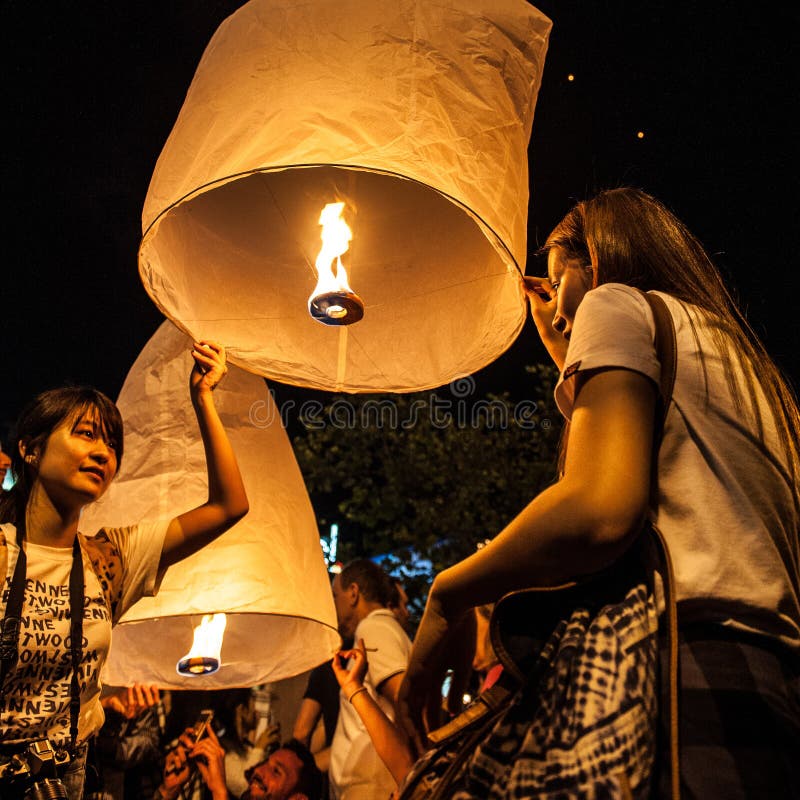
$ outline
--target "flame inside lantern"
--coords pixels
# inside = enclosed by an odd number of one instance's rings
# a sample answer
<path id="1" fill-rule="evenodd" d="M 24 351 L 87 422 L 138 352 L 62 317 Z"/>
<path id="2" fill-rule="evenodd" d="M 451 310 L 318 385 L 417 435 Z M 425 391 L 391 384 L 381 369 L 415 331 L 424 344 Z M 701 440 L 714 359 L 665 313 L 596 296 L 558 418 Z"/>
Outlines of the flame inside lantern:
<path id="1" fill-rule="evenodd" d="M 178 673 L 188 676 L 197 676 L 210 674 L 215 672 L 219 669 L 221 662 L 221 648 L 226 622 L 226 615 L 221 613 L 203 615 L 200 625 L 195 627 L 192 647 L 188 654 L 179 660 L 177 667 Z"/>
<path id="2" fill-rule="evenodd" d="M 351 229 L 342 217 L 345 204 L 341 202 L 325 204 L 320 216 L 322 246 L 315 262 L 318 278 L 318 282 L 309 300 L 309 311 L 314 319 L 329 325 L 348 325 L 363 318 L 364 308 L 363 301 L 353 292 L 349 285 L 347 273 L 340 258 L 348 250 L 352 235 Z"/>

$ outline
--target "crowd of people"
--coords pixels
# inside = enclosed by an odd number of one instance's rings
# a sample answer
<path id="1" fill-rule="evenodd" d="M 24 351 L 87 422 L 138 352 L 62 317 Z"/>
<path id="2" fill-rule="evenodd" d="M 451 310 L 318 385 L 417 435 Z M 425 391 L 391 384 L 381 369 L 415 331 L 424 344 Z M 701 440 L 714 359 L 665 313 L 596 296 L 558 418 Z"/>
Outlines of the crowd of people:
<path id="1" fill-rule="evenodd" d="M 138 598 L 156 591 L 158 574 L 213 540 L 249 511 L 234 453 L 214 405 L 213 390 L 226 372 L 224 348 L 210 340 L 194 343 L 189 389 L 206 452 L 208 501 L 164 519 L 96 532 L 80 530 L 81 510 L 101 497 L 118 471 L 124 450 L 120 413 L 109 399 L 93 389 L 66 387 L 42 393 L 22 412 L 6 456 L 0 453 L 0 477 L 12 469 L 13 487 L 0 493 L 0 566 L 3 622 L 0 646 L 0 786 L 3 800 L 25 797 L 27 784 L 13 772 L 31 748 L 55 770 L 69 800 L 123 796 L 126 780 L 139 770 L 138 797 L 382 800 L 401 794 L 423 767 L 431 733 L 460 710 L 471 663 L 479 692 L 491 692 L 513 669 L 493 651 L 486 620 L 503 596 L 534 587 L 551 587 L 612 571 L 626 575 L 647 520 L 659 529 L 671 555 L 678 617 L 678 760 L 661 751 L 663 716 L 652 703 L 631 725 L 646 747 L 638 763 L 632 763 L 623 737 L 596 742 L 590 765 L 566 774 L 557 763 L 568 748 L 537 723 L 542 702 L 534 691 L 522 691 L 510 725 L 501 718 L 465 759 L 457 796 L 468 798 L 553 796 L 676 797 L 677 784 L 686 797 L 770 799 L 797 796 L 800 743 L 800 414 L 794 392 L 749 326 L 701 243 L 665 205 L 639 189 L 619 188 L 577 203 L 546 239 L 547 277 L 523 278 L 532 318 L 561 375 L 555 397 L 566 420 L 558 479 L 475 554 L 436 575 L 412 643 L 404 590 L 368 558 L 348 563 L 331 583 L 343 648 L 312 673 L 289 740 L 273 732 L 262 742 L 247 738 L 251 699 L 246 691 L 226 705 L 235 712 L 223 729 L 208 725 L 201 737 L 190 723 L 169 737 L 167 699 L 156 687 L 134 686 L 105 693 L 100 679 L 113 625 Z M 569 645 L 537 672 L 532 686 L 580 684 L 586 665 L 572 663 Z M 664 646 L 650 635 L 641 640 L 642 680 L 623 682 L 616 710 L 626 710 L 627 694 L 654 684 Z M 598 623 L 609 653 L 584 648 L 607 671 L 593 690 L 599 697 L 615 677 L 616 624 Z M 635 582 L 618 621 L 634 606 L 653 633 L 664 598 L 637 595 Z M 668 381 L 656 313 L 660 306 L 670 321 L 673 376 Z M 607 752 L 618 745 L 620 755 L 611 767 Z M 46 600 L 55 594 L 65 600 L 55 608 Z"/>
<path id="2" fill-rule="evenodd" d="M 291 737 L 282 741 L 279 725 L 272 724 L 259 736 L 255 700 L 259 688 L 180 692 L 161 691 L 155 686 L 141 684 L 104 690 L 100 698 L 106 720 L 89 748 L 84 800 L 130 800 L 137 798 L 200 800 L 316 800 L 391 797 L 413 764 L 412 750 L 402 729 L 396 723 L 396 698 L 410 652 L 408 599 L 402 582 L 388 575 L 373 559 L 358 559 L 347 564 L 333 579 L 332 588 L 343 648 L 330 660 L 309 671 L 305 693 L 297 709 Z M 477 637 L 470 645 L 474 650 L 475 685 L 483 689 L 488 675 L 500 666 L 487 636 L 490 607 L 476 609 Z M 205 709 L 211 710 L 211 721 L 199 737 L 196 723 Z"/>

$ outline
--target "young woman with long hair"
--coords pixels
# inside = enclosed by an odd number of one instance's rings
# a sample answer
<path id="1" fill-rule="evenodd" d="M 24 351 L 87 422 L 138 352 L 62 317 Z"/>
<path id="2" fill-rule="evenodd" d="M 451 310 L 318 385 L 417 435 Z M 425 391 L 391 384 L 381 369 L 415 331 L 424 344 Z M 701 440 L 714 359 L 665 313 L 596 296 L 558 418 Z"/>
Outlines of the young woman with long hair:
<path id="1" fill-rule="evenodd" d="M 64 781 L 70 800 L 80 799 L 87 741 L 102 726 L 99 674 L 109 648 L 111 627 L 139 597 L 154 593 L 159 573 L 209 543 L 247 513 L 248 502 L 233 450 L 215 407 L 212 391 L 226 372 L 224 348 L 212 342 L 196 342 L 191 350 L 195 363 L 188 384 L 205 449 L 209 492 L 207 502 L 172 519 L 134 524 L 126 528 L 80 531 L 81 509 L 101 498 L 117 473 L 123 456 L 123 427 L 119 411 L 111 400 L 93 388 L 65 387 L 40 393 L 21 413 L 17 425 L 11 464 L 16 481 L 12 489 L 0 496 L 0 564 L 3 581 L 0 612 L 4 617 L 0 719 L 0 763 L 7 766 L 0 781 L 0 795 L 5 798 L 25 789 L 24 773 L 7 767 L 14 754 L 27 757 L 31 743 L 46 741 L 62 766 L 65 752 L 70 757 Z"/>
<path id="2" fill-rule="evenodd" d="M 423 706 L 447 649 L 448 638 L 473 605 L 496 601 L 507 592 L 533 586 L 551 586 L 592 574 L 620 561 L 650 517 L 666 539 L 674 566 L 679 624 L 681 783 L 689 798 L 789 798 L 800 783 L 796 756 L 800 749 L 800 457 L 800 416 L 793 391 L 737 308 L 718 271 L 695 236 L 660 202 L 641 190 L 621 187 L 576 204 L 547 238 L 548 278 L 525 278 L 532 315 L 546 347 L 562 372 L 555 394 L 560 409 L 569 422 L 561 479 L 535 498 L 488 546 L 436 576 L 414 645 L 402 692 L 406 727 L 424 742 Z M 654 344 L 655 320 L 643 292 L 656 292 L 669 310 L 676 335 L 677 373 L 655 465 L 652 456 L 660 367 Z M 655 790 L 646 774 L 631 788 L 636 798 Z M 650 498 L 652 472 L 657 476 L 657 497 Z"/>

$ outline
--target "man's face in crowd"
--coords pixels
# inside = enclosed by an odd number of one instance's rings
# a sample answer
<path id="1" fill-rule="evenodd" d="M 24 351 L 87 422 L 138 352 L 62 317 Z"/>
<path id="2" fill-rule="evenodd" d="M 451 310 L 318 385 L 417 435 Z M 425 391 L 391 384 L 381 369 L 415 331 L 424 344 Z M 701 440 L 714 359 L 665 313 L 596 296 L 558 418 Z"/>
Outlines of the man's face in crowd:
<path id="1" fill-rule="evenodd" d="M 338 628 L 341 636 L 345 639 L 352 638 L 358 623 L 358 619 L 353 598 L 353 592 L 352 588 L 343 588 L 339 573 L 334 578 L 332 585 L 332 592 L 337 616 Z"/>
<path id="2" fill-rule="evenodd" d="M 287 749 L 278 749 L 269 758 L 267 762 L 250 772 L 248 787 L 239 800 L 292 800 L 292 798 L 305 798 L 304 794 L 296 793 L 296 789 L 302 768 L 302 762 L 295 752 Z"/>

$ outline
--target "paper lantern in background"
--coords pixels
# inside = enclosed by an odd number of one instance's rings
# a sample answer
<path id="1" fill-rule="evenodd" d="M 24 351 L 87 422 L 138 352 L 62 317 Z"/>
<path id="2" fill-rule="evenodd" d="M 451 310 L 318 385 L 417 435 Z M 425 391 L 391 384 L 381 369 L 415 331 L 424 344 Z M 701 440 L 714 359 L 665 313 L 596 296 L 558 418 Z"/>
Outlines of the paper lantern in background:
<path id="1" fill-rule="evenodd" d="M 521 330 L 526 311 L 521 275 L 525 265 L 528 194 L 527 149 L 551 22 L 524 0 L 308 0 L 251 0 L 223 22 L 206 48 L 173 129 L 158 160 L 145 201 L 138 268 L 146 290 L 164 314 L 192 336 L 201 334 L 226 344 L 231 361 L 255 373 L 297 386 L 354 392 L 411 391 L 438 386 L 485 366 L 505 351 Z M 313 266 L 320 247 L 319 213 L 330 202 L 343 202 L 352 237 L 345 259 L 351 286 L 366 305 L 361 322 L 335 328 L 318 324 L 308 313 L 308 298 L 318 279 Z"/>
<path id="2" fill-rule="evenodd" d="M 168 569 L 156 598 L 143 598 L 131 608 L 114 628 L 111 651 L 102 680 L 112 685 L 127 685 L 134 681 L 153 682 L 164 688 L 221 688 L 256 685 L 293 676 L 329 659 L 340 643 L 331 592 L 313 511 L 291 445 L 263 379 L 232 366 L 215 391 L 215 401 L 237 456 L 249 498 L 250 512 L 230 530 L 195 554 Z M 106 496 L 86 510 L 81 526 L 86 532 L 104 525 L 124 525 L 147 519 L 171 518 L 205 502 L 207 495 L 205 457 L 189 395 L 188 378 L 192 364 L 190 340 L 169 321 L 162 324 L 131 368 L 117 402 L 125 423 L 125 456 L 121 470 Z M 191 652 L 194 631 L 204 616 L 224 611 L 226 620 L 219 671 L 199 677 L 184 677 L 176 671 L 177 662 Z"/>

